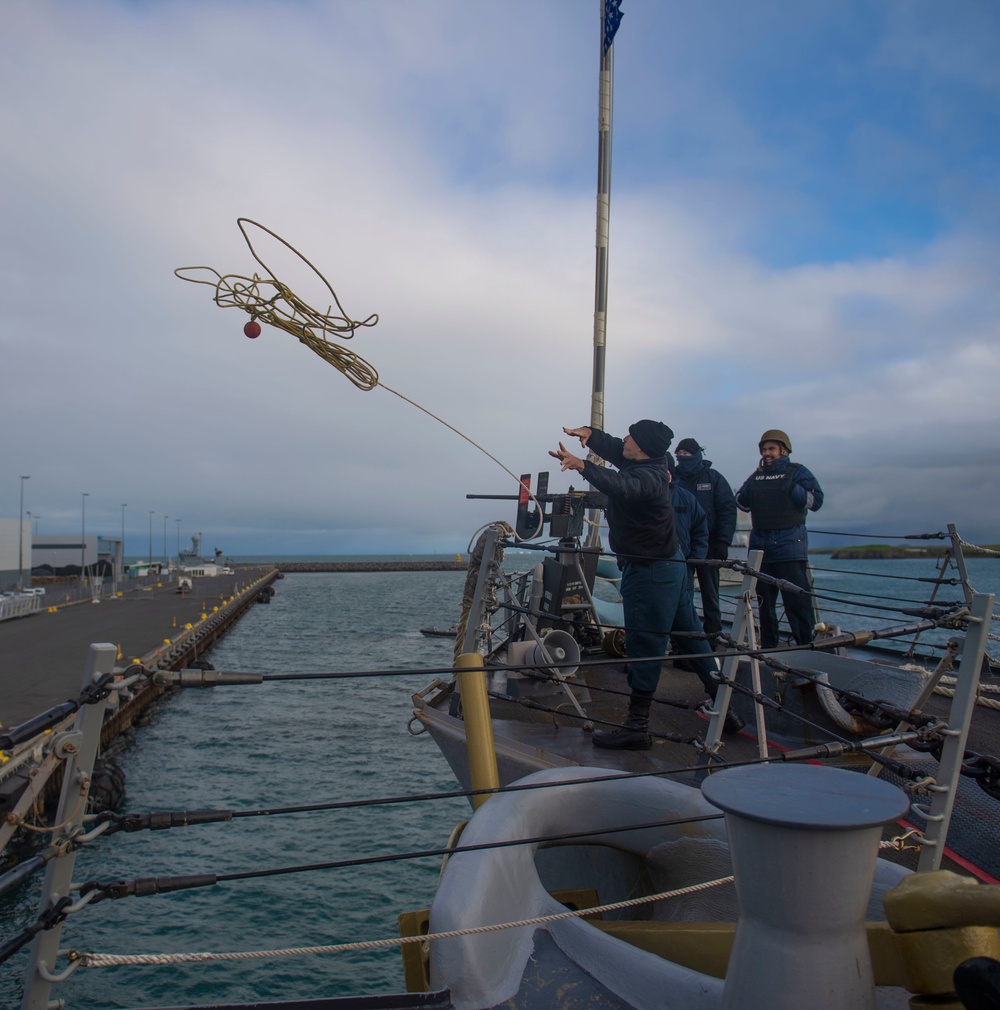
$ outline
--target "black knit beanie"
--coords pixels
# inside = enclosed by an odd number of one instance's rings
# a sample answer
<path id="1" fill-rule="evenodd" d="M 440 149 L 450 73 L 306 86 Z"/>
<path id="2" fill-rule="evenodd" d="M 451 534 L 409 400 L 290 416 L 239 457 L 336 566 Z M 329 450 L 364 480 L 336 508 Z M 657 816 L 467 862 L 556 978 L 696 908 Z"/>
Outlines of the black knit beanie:
<path id="1" fill-rule="evenodd" d="M 655 458 L 663 456 L 670 447 L 673 437 L 673 432 L 668 426 L 661 422 L 648 419 L 642 419 L 629 426 L 629 433 L 638 446 L 648 457 Z"/>
<path id="2" fill-rule="evenodd" d="M 683 438 L 677 445 L 677 450 L 685 451 L 693 455 L 704 450 L 704 447 L 700 446 L 696 440 L 692 438 Z"/>

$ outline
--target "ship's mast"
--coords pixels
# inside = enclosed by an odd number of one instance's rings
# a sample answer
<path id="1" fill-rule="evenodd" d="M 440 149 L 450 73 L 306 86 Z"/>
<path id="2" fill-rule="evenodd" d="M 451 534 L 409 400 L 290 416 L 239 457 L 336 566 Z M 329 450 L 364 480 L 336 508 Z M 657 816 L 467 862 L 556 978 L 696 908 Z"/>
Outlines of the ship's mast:
<path id="1" fill-rule="evenodd" d="M 621 0 L 599 0 L 600 22 L 600 63 L 599 86 L 595 290 L 595 300 L 593 330 L 593 369 L 590 426 L 604 430 L 605 349 L 606 337 L 608 272 L 608 252 L 612 155 L 614 37 L 622 17 L 620 6 Z M 592 547 L 600 544 L 600 513 L 593 509 L 589 515 L 589 524 L 586 542 Z M 603 461 L 594 458 L 594 462 L 603 465 Z"/>
<path id="2" fill-rule="evenodd" d="M 613 105 L 613 40 L 621 19 L 620 0 L 599 0 L 601 28 L 598 127 L 598 163 L 597 186 L 595 296 L 593 335 L 593 375 L 590 425 L 604 430 L 605 351 L 606 337 L 609 232 Z"/>

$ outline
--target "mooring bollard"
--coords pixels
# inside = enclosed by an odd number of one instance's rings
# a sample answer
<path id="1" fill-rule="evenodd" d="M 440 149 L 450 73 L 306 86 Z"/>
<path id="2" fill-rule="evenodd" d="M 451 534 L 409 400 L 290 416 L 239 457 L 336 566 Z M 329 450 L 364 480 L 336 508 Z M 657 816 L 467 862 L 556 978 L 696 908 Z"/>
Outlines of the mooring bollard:
<path id="1" fill-rule="evenodd" d="M 891 784 L 853 772 L 828 767 L 759 765 L 722 771 L 709 777 L 701 787 L 706 798 L 725 812 L 739 906 L 739 919 L 723 991 L 722 1010 L 802 1010 L 876 1010 L 874 982 L 864 923 L 883 825 L 901 815 L 910 806 L 904 792 Z"/>

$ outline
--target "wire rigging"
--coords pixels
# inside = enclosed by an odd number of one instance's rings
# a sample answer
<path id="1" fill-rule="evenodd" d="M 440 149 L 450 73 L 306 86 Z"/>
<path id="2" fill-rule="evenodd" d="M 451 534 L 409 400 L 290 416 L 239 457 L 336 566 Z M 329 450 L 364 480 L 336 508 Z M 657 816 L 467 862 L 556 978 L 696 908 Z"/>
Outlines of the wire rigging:
<path id="1" fill-rule="evenodd" d="M 845 574 L 884 579 L 890 579 L 921 582 L 954 586 L 961 584 L 961 579 L 956 577 L 951 578 L 907 576 L 889 574 L 877 571 L 871 571 L 867 572 L 837 568 L 832 568 L 810 565 L 813 571 L 820 571 L 839 574 Z"/>
<path id="2" fill-rule="evenodd" d="M 814 530 L 814 529 L 810 531 L 816 534 L 846 536 L 875 539 L 908 539 L 912 540 L 949 539 L 949 534 L 940 531 L 931 533 L 905 534 L 866 534 L 843 531 Z"/>

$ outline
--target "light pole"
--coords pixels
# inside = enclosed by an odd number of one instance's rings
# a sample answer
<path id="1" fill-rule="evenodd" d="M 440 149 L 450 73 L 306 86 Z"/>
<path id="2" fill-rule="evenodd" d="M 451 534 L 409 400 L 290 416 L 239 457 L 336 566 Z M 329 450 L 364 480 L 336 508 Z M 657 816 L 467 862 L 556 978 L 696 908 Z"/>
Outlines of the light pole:
<path id="1" fill-rule="evenodd" d="M 163 548 L 164 564 L 169 572 L 169 560 L 167 554 L 167 521 L 170 517 L 165 514 L 164 519 Z"/>
<path id="2" fill-rule="evenodd" d="M 89 493 L 81 493 L 82 497 L 81 532 L 81 580 L 85 580 L 85 500 Z"/>
<path id="3" fill-rule="evenodd" d="M 155 511 L 149 510 L 149 565 L 151 568 L 152 562 L 152 519 Z"/>
<path id="4" fill-rule="evenodd" d="M 177 517 L 176 521 L 177 525 L 177 552 L 179 558 L 180 552 L 180 529 L 181 519 Z"/>
<path id="5" fill-rule="evenodd" d="M 20 478 L 20 504 L 19 527 L 19 561 L 18 566 L 19 572 L 17 589 L 23 589 L 23 532 L 24 510 L 24 482 L 28 479 L 30 479 L 30 475 L 22 475 Z M 30 522 L 30 512 L 29 514 L 29 524 Z"/>
<path id="6" fill-rule="evenodd" d="M 121 534 L 121 581 L 124 581 L 125 551 L 125 508 L 127 507 L 127 503 L 122 503 L 121 506 L 122 511 Z"/>

